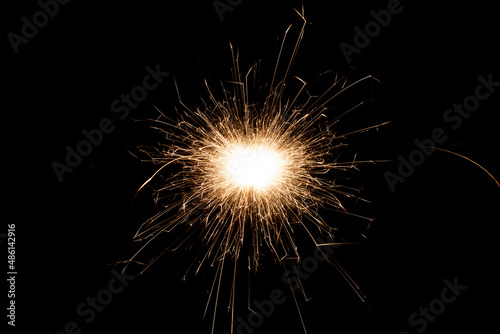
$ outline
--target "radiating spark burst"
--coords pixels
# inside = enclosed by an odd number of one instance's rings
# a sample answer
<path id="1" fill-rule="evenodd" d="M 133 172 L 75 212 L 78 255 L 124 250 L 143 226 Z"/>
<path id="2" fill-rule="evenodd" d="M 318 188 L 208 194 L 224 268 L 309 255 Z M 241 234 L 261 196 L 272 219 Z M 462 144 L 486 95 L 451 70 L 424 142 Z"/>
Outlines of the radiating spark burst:
<path id="1" fill-rule="evenodd" d="M 272 253 L 280 264 L 287 259 L 300 260 L 300 255 L 295 239 L 303 233 L 314 241 L 313 229 L 332 235 L 334 228 L 326 223 L 318 213 L 319 208 L 324 207 L 348 213 L 339 198 L 356 196 L 356 189 L 348 188 L 332 180 L 331 174 L 355 169 L 358 164 L 366 161 L 338 162 L 335 151 L 344 145 L 339 140 L 351 134 L 377 128 L 380 124 L 345 134 L 337 134 L 331 129 L 341 116 L 330 120 L 325 114 L 326 104 L 341 93 L 370 76 L 349 84 L 345 79 L 336 77 L 334 82 L 321 96 L 313 97 L 306 92 L 306 82 L 297 78 L 302 85 L 291 98 L 285 98 L 285 84 L 288 79 L 290 69 L 303 36 L 306 21 L 302 10 L 300 14 L 303 24 L 282 78 L 278 80 L 277 75 L 286 39 L 291 27 L 285 33 L 273 75 L 269 85 L 263 86 L 256 82 L 257 64 L 243 76 L 239 68 L 238 54 L 231 48 L 233 59 L 233 77 L 230 90 L 222 83 L 222 99 L 217 99 L 207 85 L 211 103 L 203 103 L 203 108 L 190 109 L 179 99 L 182 110 L 178 113 L 180 120 L 174 122 L 162 113 L 154 122 L 154 128 L 165 134 L 165 141 L 157 146 L 140 148 L 159 168 L 141 187 L 149 183 L 155 178 L 164 178 L 156 192 L 156 201 L 165 208 L 143 224 L 134 238 L 145 243 L 127 263 L 139 262 L 138 257 L 142 250 L 161 235 L 184 227 L 186 236 L 167 246 L 164 252 L 173 251 L 186 244 L 198 241 L 204 247 L 188 269 L 197 272 L 206 263 L 217 268 L 207 306 L 213 301 L 217 309 L 222 273 L 229 258 L 234 262 L 229 308 L 234 310 L 237 262 L 244 244 L 250 247 L 249 268 L 257 270 L 261 253 Z M 335 261 L 333 263 L 361 297 L 354 282 Z M 252 89 L 265 98 L 260 100 L 249 93 Z M 162 254 L 145 264 L 145 270 Z M 343 113 L 354 110 L 362 102 Z"/>

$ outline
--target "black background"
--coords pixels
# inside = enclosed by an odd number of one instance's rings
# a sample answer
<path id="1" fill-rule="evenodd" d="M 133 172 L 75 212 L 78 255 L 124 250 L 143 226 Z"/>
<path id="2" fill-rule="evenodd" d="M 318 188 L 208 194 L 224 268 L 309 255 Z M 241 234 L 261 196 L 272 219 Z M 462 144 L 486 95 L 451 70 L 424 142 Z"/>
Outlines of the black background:
<path id="1" fill-rule="evenodd" d="M 231 63 L 229 41 L 240 48 L 242 69 L 259 59 L 274 64 L 277 41 L 290 23 L 301 23 L 293 8 L 301 8 L 301 1 L 244 1 L 221 22 L 210 1 L 158 2 L 151 1 L 107 2 L 71 1 L 16 54 L 5 37 L 7 78 L 4 126 L 4 162 L 8 186 L 4 224 L 17 223 L 17 331 L 27 327 L 41 333 L 60 333 L 68 321 L 77 321 L 83 333 L 133 332 L 153 333 L 210 333 L 211 319 L 201 320 L 214 271 L 209 270 L 181 281 L 193 253 L 183 251 L 162 257 L 146 274 L 136 279 L 87 325 L 76 313 L 76 306 L 106 287 L 111 277 L 112 263 L 127 259 L 138 248 L 129 241 L 141 223 L 155 212 L 150 193 L 142 192 L 131 207 L 136 190 L 151 174 L 155 167 L 141 163 L 127 152 L 138 145 L 152 142 L 152 133 L 133 120 L 155 115 L 153 104 L 172 116 L 178 99 L 172 82 L 175 75 L 185 103 L 191 106 L 201 105 L 199 97 L 207 97 L 202 78 L 229 80 Z M 304 282 L 310 301 L 298 298 L 308 333 L 352 333 L 373 332 L 396 333 L 409 329 L 408 316 L 440 295 L 444 279 L 457 280 L 469 288 L 426 329 L 426 333 L 444 333 L 466 328 L 479 332 L 495 325 L 498 295 L 496 275 L 499 188 L 482 170 L 467 161 L 444 152 L 436 152 L 392 193 L 382 175 L 386 170 L 397 171 L 397 162 L 362 167 L 359 179 L 364 191 L 361 195 L 374 203 L 359 209 L 375 219 L 365 244 L 339 248 L 338 258 L 368 296 L 370 308 L 363 304 L 335 270 L 324 264 Z M 359 109 L 345 126 L 356 128 L 357 124 L 393 121 L 377 131 L 352 137 L 352 144 L 360 159 L 396 159 L 401 154 L 407 157 L 416 138 L 428 138 L 433 128 L 442 127 L 450 137 L 440 147 L 458 152 L 480 163 L 494 175 L 499 176 L 497 117 L 500 103 L 497 91 L 454 132 L 441 120 L 445 110 L 474 92 L 480 74 L 500 81 L 498 42 L 498 16 L 494 4 L 452 2 L 438 5 L 429 1 L 402 2 L 404 9 L 348 65 L 338 45 L 343 41 L 353 44 L 355 26 L 362 28 L 371 19 L 370 11 L 386 8 L 387 1 L 336 1 L 331 5 L 318 1 L 304 1 L 305 11 L 309 23 L 292 74 L 312 81 L 317 74 L 329 70 L 352 76 L 373 75 L 383 83 L 373 85 L 372 102 Z M 113 119 L 116 129 L 60 183 L 51 168 L 51 162 L 64 160 L 66 144 L 74 147 L 82 138 L 81 130 L 93 128 L 105 117 Z M 141 82 L 147 65 L 172 73 L 126 120 L 119 121 L 110 109 L 111 102 Z M 254 333 L 302 333 L 302 327 L 289 291 L 286 300 Z M 254 299 L 264 300 L 274 288 L 283 288 L 280 271 L 267 262 L 255 279 Z M 22 16 L 30 17 L 40 8 L 35 1 L 27 1 L 4 12 L 7 32 L 20 33 Z M 216 333 L 227 331 L 229 317 L 221 311 Z M 246 299 L 247 286 L 239 286 L 238 295 Z M 326 220 L 340 217 L 326 214 Z M 247 316 L 244 307 L 237 314 Z"/>

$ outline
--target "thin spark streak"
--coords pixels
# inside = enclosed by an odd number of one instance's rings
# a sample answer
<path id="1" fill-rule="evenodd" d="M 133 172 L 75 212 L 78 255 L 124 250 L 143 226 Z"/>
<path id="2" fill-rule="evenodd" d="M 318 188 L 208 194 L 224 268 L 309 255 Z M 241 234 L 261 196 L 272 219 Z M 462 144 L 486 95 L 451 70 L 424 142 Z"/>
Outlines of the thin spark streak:
<path id="1" fill-rule="evenodd" d="M 464 159 L 472 163 L 482 169 L 483 171 L 487 173 L 490 178 L 500 187 L 500 184 L 498 180 L 485 168 L 478 163 L 467 157 L 458 153 L 448 150 L 441 148 L 423 145 L 416 145 L 419 146 L 434 149 L 435 149 L 452 154 Z"/>

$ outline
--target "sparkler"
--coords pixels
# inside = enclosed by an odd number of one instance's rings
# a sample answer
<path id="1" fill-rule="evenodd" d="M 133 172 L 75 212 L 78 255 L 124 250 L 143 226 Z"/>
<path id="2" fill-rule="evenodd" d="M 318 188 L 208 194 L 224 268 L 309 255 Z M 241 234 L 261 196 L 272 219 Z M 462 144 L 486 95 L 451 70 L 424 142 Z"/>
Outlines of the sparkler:
<path id="1" fill-rule="evenodd" d="M 326 223 L 318 213 L 321 206 L 353 215 L 342 206 L 341 198 L 357 196 L 355 190 L 333 181 L 329 175 L 356 169 L 357 165 L 366 161 L 340 162 L 334 153 L 344 145 L 340 140 L 354 133 L 377 128 L 380 124 L 343 134 L 334 131 L 334 125 L 342 115 L 329 119 L 325 113 L 327 104 L 338 95 L 364 80 L 373 78 L 368 76 L 350 84 L 343 78 L 336 77 L 334 82 L 323 94 L 313 97 L 306 90 L 307 83 L 299 78 L 300 86 L 296 93 L 286 98 L 286 82 L 303 36 L 306 23 L 302 9 L 301 17 L 302 25 L 289 60 L 284 66 L 284 75 L 278 80 L 284 46 L 292 24 L 287 30 L 282 41 L 276 65 L 269 85 L 261 85 L 257 80 L 258 65 L 254 66 L 244 74 L 240 71 L 238 54 L 231 45 L 233 64 L 233 78 L 229 84 L 222 84 L 222 99 L 217 99 L 206 82 L 210 101 L 201 108 L 191 109 L 180 100 L 179 120 L 173 121 L 159 110 L 160 116 L 153 121 L 153 127 L 165 135 L 165 141 L 154 147 L 140 147 L 140 151 L 147 155 L 147 160 L 161 166 L 139 189 L 161 177 L 160 187 L 155 191 L 156 202 L 163 205 L 163 209 L 140 227 L 134 239 L 144 244 L 129 262 L 138 262 L 140 252 L 162 234 L 184 228 L 185 236 L 167 246 L 164 252 L 177 250 L 181 246 L 197 241 L 204 247 L 188 269 L 198 273 L 205 263 L 217 268 L 207 307 L 212 300 L 217 308 L 221 277 L 229 260 L 234 261 L 233 281 L 229 307 L 235 306 L 236 265 L 244 245 L 249 247 L 249 268 L 257 270 L 261 253 L 271 253 L 281 265 L 288 259 L 300 261 L 300 253 L 295 241 L 297 237 L 304 234 L 314 241 L 313 230 L 325 233 L 335 239 L 334 228 Z M 333 259 L 333 263 L 356 290 L 355 283 Z M 162 254 L 145 264 L 144 271 Z M 343 113 L 354 110 L 362 102 Z"/>

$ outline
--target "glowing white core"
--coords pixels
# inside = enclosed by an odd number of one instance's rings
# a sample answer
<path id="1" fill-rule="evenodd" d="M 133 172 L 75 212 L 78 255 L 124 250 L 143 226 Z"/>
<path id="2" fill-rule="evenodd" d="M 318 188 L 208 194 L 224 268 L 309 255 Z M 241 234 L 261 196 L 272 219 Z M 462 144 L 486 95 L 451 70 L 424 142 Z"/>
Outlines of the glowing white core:
<path id="1" fill-rule="evenodd" d="M 275 180 L 281 169 L 282 162 L 279 156 L 275 152 L 261 148 L 237 148 L 228 155 L 226 167 L 228 173 L 232 181 L 236 184 L 243 186 L 263 187 L 272 184 Z"/>

